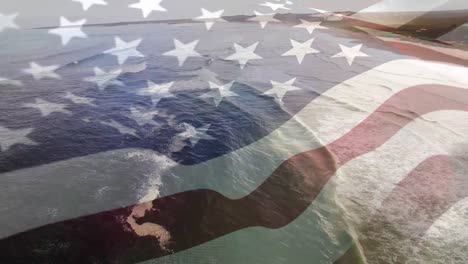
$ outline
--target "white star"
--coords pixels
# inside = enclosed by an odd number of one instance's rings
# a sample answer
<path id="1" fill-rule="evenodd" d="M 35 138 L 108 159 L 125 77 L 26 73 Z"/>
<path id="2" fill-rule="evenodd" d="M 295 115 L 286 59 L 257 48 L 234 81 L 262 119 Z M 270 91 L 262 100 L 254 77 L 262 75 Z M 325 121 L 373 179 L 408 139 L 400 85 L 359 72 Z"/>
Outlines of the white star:
<path id="1" fill-rule="evenodd" d="M 39 98 L 35 100 L 35 103 L 27 103 L 23 105 L 26 107 L 35 108 L 39 110 L 40 111 L 42 116 L 47 116 L 54 112 L 68 114 L 72 114 L 70 111 L 65 109 L 66 105 L 64 104 L 53 103 Z"/>
<path id="2" fill-rule="evenodd" d="M 147 81 L 147 85 L 145 88 L 141 89 L 136 93 L 139 95 L 146 96 L 150 96 L 154 105 L 156 105 L 162 98 L 171 97 L 175 97 L 170 91 L 170 86 L 171 88 L 174 83 L 174 82 L 165 83 L 161 84 L 157 84 L 151 81 Z"/>
<path id="3" fill-rule="evenodd" d="M 119 64 L 123 64 L 128 58 L 132 56 L 137 57 L 143 57 L 145 56 L 136 49 L 140 43 L 141 43 L 142 39 L 137 39 L 133 41 L 129 42 L 126 42 L 119 38 L 120 37 L 115 37 L 115 47 L 107 50 L 102 53 L 109 54 L 111 54 L 117 56 L 117 57 Z"/>
<path id="4" fill-rule="evenodd" d="M 106 4 L 108 3 L 103 0 L 72 0 L 73 2 L 77 2 L 81 3 L 84 11 L 88 10 L 91 6 L 96 5 L 108 5 Z"/>
<path id="5" fill-rule="evenodd" d="M 30 62 L 30 68 L 21 70 L 24 72 L 33 75 L 34 79 L 38 80 L 46 78 L 61 79 L 61 77 L 53 71 L 58 70 L 59 66 L 60 65 L 42 66 L 34 62 Z"/>
<path id="6" fill-rule="evenodd" d="M 218 78 L 218 74 L 206 68 L 201 68 L 198 74 L 198 76 L 199 80 L 207 82 L 208 81 L 216 82 L 218 83 L 220 82 Z"/>
<path id="7" fill-rule="evenodd" d="M 302 28 L 306 29 L 309 34 L 312 34 L 315 29 L 327 29 L 327 28 L 320 25 L 322 23 L 319 21 L 309 21 L 301 19 L 299 20 L 303 23 L 293 26 L 297 28 Z"/>
<path id="8" fill-rule="evenodd" d="M 205 27 L 206 25 L 207 30 L 210 30 L 212 26 L 213 26 L 215 22 L 225 22 L 225 20 L 221 18 L 222 14 L 224 11 L 225 10 L 220 10 L 212 12 L 209 11 L 203 8 L 201 8 L 202 14 L 201 16 L 195 18 L 195 20 L 200 20 L 205 22 Z"/>
<path id="9" fill-rule="evenodd" d="M 223 85 L 219 85 L 210 81 L 209 84 L 211 91 L 207 92 L 199 97 L 206 98 L 213 98 L 215 105 L 218 106 L 224 97 L 233 96 L 239 96 L 239 95 L 231 91 L 232 86 L 234 83 L 234 81 L 232 81 Z"/>
<path id="10" fill-rule="evenodd" d="M 155 116 L 159 113 L 156 111 L 150 111 L 144 112 L 139 110 L 138 108 L 134 107 L 130 108 L 130 114 L 128 117 L 134 120 L 139 126 L 143 126 L 147 124 L 149 125 L 156 126 L 160 126 L 158 125 L 160 124 L 153 120 L 154 116 Z"/>
<path id="11" fill-rule="evenodd" d="M 147 69 L 147 66 L 145 61 L 143 61 L 143 62 L 135 64 L 128 64 L 122 65 L 122 72 L 125 73 L 138 73 L 143 71 Z"/>
<path id="12" fill-rule="evenodd" d="M 164 53 L 163 55 L 166 56 L 172 56 L 177 57 L 178 63 L 179 61 L 179 66 L 182 66 L 189 56 L 190 57 L 201 57 L 201 55 L 197 52 L 195 50 L 196 45 L 198 44 L 199 40 L 196 40 L 186 44 L 183 43 L 177 39 L 174 39 L 174 41 L 175 49 L 172 50 Z"/>
<path id="13" fill-rule="evenodd" d="M 362 44 L 357 45 L 353 47 L 347 47 L 343 45 L 339 44 L 339 45 L 341 49 L 343 51 L 331 57 L 334 58 L 341 57 L 345 57 L 349 65 L 350 66 L 351 66 L 356 57 L 368 57 L 370 56 L 360 51 L 361 47 L 362 49 Z"/>
<path id="14" fill-rule="evenodd" d="M 281 55 L 284 56 L 296 56 L 298 63 L 301 64 L 304 58 L 307 54 L 319 53 L 319 51 L 310 47 L 312 44 L 314 40 L 313 38 L 302 43 L 294 40 L 290 39 L 293 48 Z"/>
<path id="15" fill-rule="evenodd" d="M 108 72 L 106 72 L 101 69 L 95 66 L 94 70 L 95 76 L 88 77 L 84 78 L 84 81 L 88 82 L 92 82 L 96 84 L 100 90 L 103 90 L 109 86 L 113 85 L 122 86 L 124 85 L 121 81 L 117 80 L 118 76 L 123 72 L 119 69 L 115 70 L 112 70 Z"/>
<path id="16" fill-rule="evenodd" d="M 272 81 L 271 82 L 273 88 L 272 88 L 264 93 L 266 95 L 273 95 L 278 99 L 281 104 L 283 99 L 283 98 L 287 92 L 296 90 L 300 90 L 300 88 L 293 86 L 294 81 L 295 83 L 296 77 L 292 79 L 283 83 Z"/>
<path id="17" fill-rule="evenodd" d="M 22 86 L 22 82 L 17 80 L 13 80 L 6 78 L 0 77 L 0 84 L 4 84 L 16 86 Z"/>
<path id="18" fill-rule="evenodd" d="M 72 101 L 73 103 L 78 104 L 83 104 L 91 106 L 97 106 L 92 102 L 95 100 L 90 98 L 78 96 L 68 91 L 64 97 Z"/>
<path id="19" fill-rule="evenodd" d="M 4 32 L 2 31 L 8 28 L 18 28 L 18 26 L 14 21 L 18 14 L 2 15 L 4 14 L 0 13 L 0 32 Z"/>
<path id="20" fill-rule="evenodd" d="M 123 125 L 119 123 L 114 120 L 109 121 L 111 122 L 104 121 L 100 121 L 101 124 L 111 127 L 119 131 L 120 134 L 125 135 L 130 135 L 138 138 L 140 137 L 136 134 L 137 132 L 137 130 Z"/>
<path id="21" fill-rule="evenodd" d="M 65 17 L 60 17 L 60 26 L 57 28 L 50 30 L 49 29 L 49 33 L 58 35 L 61 37 L 62 45 L 67 45 L 70 40 L 74 38 L 87 38 L 87 35 L 81 30 L 81 26 L 86 22 L 86 19 L 78 20 L 80 21 L 72 22 L 68 21 Z"/>
<path id="22" fill-rule="evenodd" d="M 206 133 L 209 130 L 210 124 L 208 124 L 198 128 L 196 128 L 189 124 L 185 123 L 183 123 L 183 124 L 185 128 L 185 132 L 178 134 L 178 137 L 184 139 L 189 139 L 193 148 L 201 139 L 210 140 L 214 140 L 216 139 Z"/>
<path id="23" fill-rule="evenodd" d="M 285 8 L 285 4 L 277 4 L 269 2 L 265 2 L 265 3 L 259 5 L 270 7 L 273 11 L 279 10 L 277 9 L 281 9 L 290 10 L 290 8 L 286 7 Z"/>
<path id="24" fill-rule="evenodd" d="M 281 21 L 274 18 L 274 15 L 275 17 L 276 13 L 269 13 L 265 14 L 255 11 L 254 10 L 255 16 L 255 17 L 247 19 L 250 21 L 256 21 L 260 23 L 261 28 L 265 28 L 268 23 L 271 22 L 281 22 Z"/>
<path id="25" fill-rule="evenodd" d="M 254 53 L 255 50 L 259 42 L 257 42 L 253 44 L 246 48 L 243 47 L 236 43 L 234 43 L 234 47 L 236 51 L 234 54 L 226 58 L 226 60 L 236 60 L 240 63 L 240 68 L 243 69 L 246 65 L 249 60 L 258 59 L 263 59 L 262 57 Z"/>
<path id="26" fill-rule="evenodd" d="M 160 4 L 162 0 L 140 0 L 138 1 L 140 2 L 129 5 L 130 9 L 131 8 L 141 9 L 143 16 L 144 17 L 146 18 L 152 11 L 161 11 L 166 12 L 167 10 L 163 7 Z"/>
<path id="27" fill-rule="evenodd" d="M 21 129 L 17 129 L 15 130 L 6 128 L 2 126 L 0 126 L 0 151 L 6 151 L 12 146 L 17 144 L 30 145 L 37 145 L 37 143 L 33 141 L 29 138 L 27 136 L 34 130 L 31 128 Z"/>

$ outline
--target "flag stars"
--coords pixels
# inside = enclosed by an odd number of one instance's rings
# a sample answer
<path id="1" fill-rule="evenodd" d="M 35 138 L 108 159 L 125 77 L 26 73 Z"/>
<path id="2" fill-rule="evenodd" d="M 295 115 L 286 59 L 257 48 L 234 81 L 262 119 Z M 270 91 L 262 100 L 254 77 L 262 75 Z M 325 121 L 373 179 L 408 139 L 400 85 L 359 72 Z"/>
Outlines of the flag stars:
<path id="1" fill-rule="evenodd" d="M 50 34 L 54 34 L 60 36 L 62 44 L 64 46 L 68 44 L 71 39 L 75 38 L 87 38 L 87 36 L 81 29 L 82 25 L 84 25 L 86 21 L 86 19 L 79 20 L 75 22 L 71 22 L 69 21 L 64 17 L 60 17 L 60 26 L 57 28 L 50 30 L 49 31 Z"/>
<path id="2" fill-rule="evenodd" d="M 180 67 L 181 66 L 182 66 L 186 60 L 190 57 L 201 57 L 201 55 L 197 52 L 195 50 L 196 45 L 198 44 L 199 40 L 196 40 L 186 44 L 183 43 L 177 39 L 174 39 L 174 41 L 175 49 L 172 50 L 164 53 L 163 55 L 166 56 L 172 56 L 177 58 Z"/>
<path id="3" fill-rule="evenodd" d="M 140 0 L 138 1 L 140 2 L 129 5 L 130 8 L 133 8 L 140 9 L 144 18 L 148 17 L 151 12 L 155 11 L 167 12 L 167 10 L 163 7 L 160 4 L 162 0 Z"/>
<path id="4" fill-rule="evenodd" d="M 301 19 L 301 24 L 296 25 L 293 27 L 298 28 L 302 28 L 306 29 L 309 34 L 311 34 L 313 33 L 315 29 L 328 29 L 325 27 L 321 26 L 321 21 L 309 21 Z"/>
<path id="5" fill-rule="evenodd" d="M 159 126 L 159 123 L 154 120 L 154 116 L 155 116 L 159 113 L 156 111 L 142 111 L 136 107 L 132 107 L 131 109 L 130 107 L 130 114 L 128 117 L 133 120 L 140 126 L 148 125 L 155 126 Z"/>
<path id="6" fill-rule="evenodd" d="M 178 137 L 184 140 L 189 139 L 192 146 L 193 148 L 201 139 L 208 140 L 215 140 L 215 138 L 207 134 L 208 131 L 211 125 L 212 124 L 208 124 L 198 128 L 186 123 L 181 124 L 185 127 L 185 131 L 179 134 L 178 133 Z"/>
<path id="7" fill-rule="evenodd" d="M 200 96 L 202 98 L 213 98 L 215 105 L 218 106 L 224 97 L 235 96 L 239 96 L 239 95 L 231 91 L 231 89 L 234 83 L 234 81 L 221 85 L 214 83 L 210 81 L 209 84 L 211 91 Z"/>
<path id="8" fill-rule="evenodd" d="M 281 55 L 284 56 L 296 56 L 298 63 L 301 64 L 304 58 L 307 54 L 319 53 L 319 51 L 310 47 L 312 44 L 314 40 L 313 38 L 302 43 L 294 40 L 290 39 L 293 48 Z"/>
<path id="9" fill-rule="evenodd" d="M 24 84 L 21 81 L 9 79 L 7 78 L 0 77 L 0 85 L 4 84 L 9 85 L 17 86 L 21 86 Z"/>
<path id="10" fill-rule="evenodd" d="M 13 146 L 18 144 L 27 145 L 37 145 L 37 143 L 30 139 L 28 136 L 33 130 L 32 128 L 18 129 L 9 129 L 5 127 L 1 126 L 0 127 L 0 152 L 3 152 L 8 150 Z"/>
<path id="11" fill-rule="evenodd" d="M 274 81 L 271 81 L 272 87 L 272 88 L 264 93 L 266 95 L 272 95 L 278 99 L 281 104 L 283 103 L 283 99 L 287 92 L 298 90 L 302 89 L 295 86 L 293 86 L 293 85 L 297 78 L 293 78 L 286 82 L 282 83 Z"/>
<path id="12" fill-rule="evenodd" d="M 98 67 L 95 67 L 94 70 L 95 76 L 88 77 L 84 78 L 84 81 L 89 82 L 95 83 L 100 90 L 103 90 L 109 86 L 115 85 L 118 86 L 122 86 L 124 85 L 121 81 L 117 79 L 120 74 L 123 73 L 121 69 L 112 70 L 108 72 L 103 71 L 103 70 Z"/>
<path id="13" fill-rule="evenodd" d="M 21 70 L 25 73 L 30 74 L 32 75 L 34 79 L 38 80 L 50 78 L 51 79 L 61 79 L 61 77 L 56 73 L 55 72 L 59 67 L 59 65 L 43 66 L 39 65 L 38 63 L 32 62 L 30 64 L 30 68 L 25 69 Z"/>
<path id="14" fill-rule="evenodd" d="M 154 105 L 157 105 L 160 100 L 164 98 L 171 97 L 176 97 L 170 92 L 170 88 L 173 86 L 174 82 L 163 83 L 161 84 L 157 84 L 151 81 L 147 81 L 147 85 L 145 88 L 141 89 L 137 92 L 138 95 L 145 96 L 150 96 L 152 101 Z"/>
<path id="15" fill-rule="evenodd" d="M 10 28 L 14 29 L 19 28 L 17 24 L 16 25 L 15 20 L 18 15 L 19 14 L 15 14 L 5 15 L 1 13 L 0 14 L 0 32 L 2 32 L 6 29 Z"/>
<path id="16" fill-rule="evenodd" d="M 269 2 L 265 2 L 265 3 L 259 5 L 265 6 L 270 8 L 274 11 L 278 10 L 279 9 L 290 10 L 290 8 L 286 7 L 285 4 L 273 3 Z"/>
<path id="17" fill-rule="evenodd" d="M 112 121 L 100 121 L 101 124 L 111 127 L 117 130 L 120 134 L 124 135 L 128 135 L 133 136 L 137 138 L 139 138 L 139 136 L 137 134 L 137 130 L 123 125 L 114 120 L 110 120 Z"/>
<path id="18" fill-rule="evenodd" d="M 123 41 L 120 37 L 115 37 L 114 42 L 115 40 L 115 47 L 107 50 L 102 53 L 107 54 L 111 54 L 117 56 L 118 62 L 121 66 L 129 57 L 145 57 L 142 53 L 137 50 L 137 48 L 140 44 L 142 40 L 141 38 L 133 41 L 127 42 Z"/>
<path id="19" fill-rule="evenodd" d="M 245 48 L 236 43 L 234 43 L 234 47 L 236 51 L 235 53 L 224 59 L 228 60 L 237 60 L 239 63 L 241 69 L 244 69 L 249 60 L 259 59 L 263 59 L 262 57 L 254 53 L 259 42 L 257 42 Z"/>
<path id="20" fill-rule="evenodd" d="M 108 5 L 106 4 L 108 3 L 103 0 L 73 0 L 71 1 L 81 3 L 83 10 L 86 11 L 91 7 L 94 5 Z"/>
<path id="21" fill-rule="evenodd" d="M 270 13 L 264 14 L 260 12 L 254 11 L 255 17 L 247 19 L 250 21 L 260 22 L 259 23 L 261 27 L 261 28 L 265 28 L 268 23 L 273 22 L 282 22 L 279 20 L 274 18 L 274 15 L 275 17 L 276 13 Z"/>
<path id="22" fill-rule="evenodd" d="M 347 61 L 350 67 L 352 65 L 356 57 L 368 57 L 370 56 L 360 51 L 363 45 L 361 44 L 357 45 L 353 47 L 349 47 L 339 44 L 339 45 L 341 49 L 343 51 L 331 57 L 333 58 L 337 58 L 342 57 L 346 58 Z"/>
<path id="23" fill-rule="evenodd" d="M 70 92 L 67 92 L 64 96 L 64 98 L 68 99 L 74 103 L 77 104 L 87 105 L 92 106 L 97 106 L 92 102 L 95 100 L 90 98 L 78 96 Z"/>
<path id="24" fill-rule="evenodd" d="M 211 29 L 215 22 L 225 22 L 225 20 L 221 18 L 222 14 L 223 14 L 224 10 L 220 10 L 212 12 L 209 11 L 203 8 L 201 8 L 202 14 L 201 16 L 195 18 L 195 20 L 198 20 L 206 22 L 205 23 L 206 29 L 209 30 Z"/>
<path id="25" fill-rule="evenodd" d="M 72 114 L 70 111 L 65 109 L 67 105 L 63 104 L 55 103 L 51 102 L 38 98 L 37 98 L 34 103 L 28 103 L 24 104 L 24 106 L 30 108 L 34 108 L 40 111 L 41 115 L 44 117 L 49 115 L 53 113 L 57 113 Z"/>

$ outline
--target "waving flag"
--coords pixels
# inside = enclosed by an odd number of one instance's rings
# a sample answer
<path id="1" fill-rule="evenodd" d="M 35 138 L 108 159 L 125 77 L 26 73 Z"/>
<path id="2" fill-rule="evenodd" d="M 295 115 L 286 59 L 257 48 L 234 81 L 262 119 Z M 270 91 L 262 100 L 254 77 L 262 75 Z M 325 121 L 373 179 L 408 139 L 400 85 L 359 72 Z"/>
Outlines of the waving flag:
<path id="1" fill-rule="evenodd" d="M 1 63 L 0 178 L 2 189 L 1 245 L 0 262 L 15 263 L 160 263 L 300 263 L 313 259 L 319 263 L 386 262 L 424 261 L 424 256 L 410 252 L 415 249 L 436 252 L 430 258 L 450 259 L 463 253 L 460 243 L 467 235 L 443 236 L 453 220 L 466 221 L 466 146 L 468 98 L 467 55 L 462 46 L 453 46 L 441 39 L 467 21 L 456 15 L 450 27 L 420 28 L 423 18 L 454 4 L 450 1 L 435 1 L 421 9 L 395 1 L 363 1 L 330 12 L 326 4 L 312 8 L 305 3 L 287 1 L 232 4 L 190 2 L 185 9 L 175 2 L 144 0 L 122 3 L 77 0 L 56 2 L 47 16 L 38 16 L 33 4 L 13 2 L 0 9 L 0 28 L 3 46 Z M 386 13 L 391 20 L 377 20 L 372 15 Z M 440 249 L 441 245 L 451 245 L 452 255 Z M 396 22 L 391 12 L 406 13 Z M 442 243 L 433 244 L 434 233 Z"/>

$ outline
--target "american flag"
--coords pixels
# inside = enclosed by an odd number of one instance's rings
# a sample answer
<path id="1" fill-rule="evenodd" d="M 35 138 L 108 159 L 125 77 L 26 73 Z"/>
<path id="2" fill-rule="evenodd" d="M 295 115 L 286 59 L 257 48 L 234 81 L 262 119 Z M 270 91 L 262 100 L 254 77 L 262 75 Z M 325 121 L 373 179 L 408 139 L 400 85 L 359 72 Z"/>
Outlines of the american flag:
<path id="1" fill-rule="evenodd" d="M 468 127 L 468 53 L 458 32 L 465 32 L 467 4 L 461 1 L 433 0 L 424 5 L 406 1 L 351 1 L 345 4 L 322 0 L 312 5 L 307 1 L 239 1 L 235 2 L 164 0 L 50 0 L 37 3 L 16 0 L 0 4 L 0 113 L 0 182 L 2 198 L 0 209 L 0 263 L 262 263 L 426 263 L 432 261 L 465 263 L 468 258 L 465 248 L 468 237 L 463 223 L 468 223 L 467 141 Z"/>

